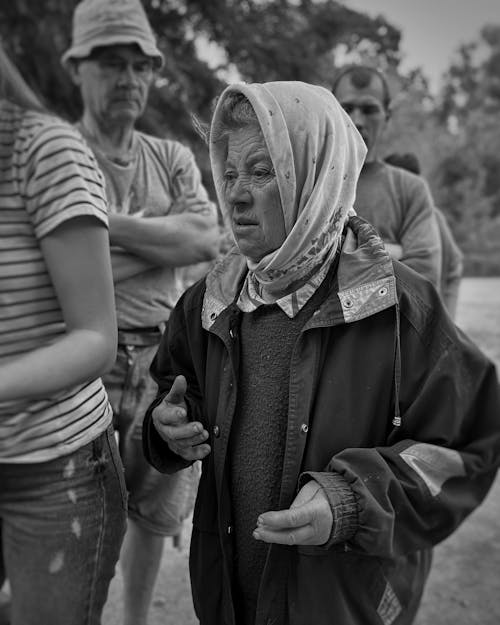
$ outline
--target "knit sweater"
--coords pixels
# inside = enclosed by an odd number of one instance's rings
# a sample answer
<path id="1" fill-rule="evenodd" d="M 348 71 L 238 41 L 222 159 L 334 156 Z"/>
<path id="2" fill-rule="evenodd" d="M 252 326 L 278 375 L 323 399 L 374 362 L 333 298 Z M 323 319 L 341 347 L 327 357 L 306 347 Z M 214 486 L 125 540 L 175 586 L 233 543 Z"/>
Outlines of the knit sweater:
<path id="1" fill-rule="evenodd" d="M 231 434 L 230 455 L 231 492 L 233 516 L 235 557 L 235 604 L 237 608 L 237 623 L 243 625 L 253 625 L 261 576 L 269 546 L 251 537 L 260 513 L 278 508 L 279 494 L 286 437 L 289 396 L 289 370 L 293 349 L 302 328 L 327 293 L 329 282 L 328 277 L 301 311 L 293 318 L 289 318 L 278 305 L 261 306 L 251 313 L 243 313 L 240 329 L 241 356 L 237 406 Z"/>

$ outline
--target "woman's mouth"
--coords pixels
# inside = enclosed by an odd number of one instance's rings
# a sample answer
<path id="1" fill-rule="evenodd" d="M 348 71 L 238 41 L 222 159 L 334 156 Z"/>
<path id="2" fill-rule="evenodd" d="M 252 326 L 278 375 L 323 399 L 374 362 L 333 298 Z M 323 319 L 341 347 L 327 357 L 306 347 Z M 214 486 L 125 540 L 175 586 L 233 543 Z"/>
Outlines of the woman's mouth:
<path id="1" fill-rule="evenodd" d="M 235 227 L 240 227 L 255 226 L 256 222 L 251 220 L 247 218 L 240 218 L 232 220 Z"/>

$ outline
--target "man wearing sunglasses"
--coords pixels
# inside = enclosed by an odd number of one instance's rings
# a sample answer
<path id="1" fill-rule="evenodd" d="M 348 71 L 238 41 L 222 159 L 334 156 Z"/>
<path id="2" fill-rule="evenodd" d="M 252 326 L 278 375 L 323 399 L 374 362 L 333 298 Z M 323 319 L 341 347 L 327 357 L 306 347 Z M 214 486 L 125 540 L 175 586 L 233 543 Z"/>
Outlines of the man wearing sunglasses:
<path id="1" fill-rule="evenodd" d="M 179 537 L 183 519 L 191 512 L 198 480 L 198 466 L 173 475 L 161 475 L 147 463 L 142 452 L 142 420 L 147 407 L 156 395 L 156 385 L 147 373 L 161 337 L 162 328 L 181 293 L 186 287 L 180 268 L 213 259 L 218 249 L 218 230 L 215 206 L 210 202 L 192 153 L 187 147 L 176 141 L 154 137 L 138 131 L 134 126 L 145 109 L 150 89 L 164 61 L 140 0 L 83 0 L 74 11 L 72 44 L 61 59 L 82 96 L 83 114 L 77 126 L 94 152 L 104 176 L 109 208 L 109 228 L 118 328 L 118 354 L 114 368 L 103 379 L 114 413 L 114 425 L 118 434 L 129 498 L 129 523 L 120 558 L 124 582 L 124 625 L 145 625 L 155 582 L 160 566 L 165 536 Z"/>
<path id="2" fill-rule="evenodd" d="M 434 204 L 428 187 L 423 179 L 400 168 L 390 166 L 379 159 L 379 143 L 390 117 L 391 96 L 387 79 L 378 69 L 364 65 L 349 65 L 340 71 L 333 84 L 332 91 L 360 133 L 368 149 L 366 160 L 358 183 L 355 206 L 357 213 L 375 226 L 383 239 L 390 254 L 426 277 L 438 288 L 440 282 L 441 260 L 441 248 L 438 228 L 434 212 Z"/>

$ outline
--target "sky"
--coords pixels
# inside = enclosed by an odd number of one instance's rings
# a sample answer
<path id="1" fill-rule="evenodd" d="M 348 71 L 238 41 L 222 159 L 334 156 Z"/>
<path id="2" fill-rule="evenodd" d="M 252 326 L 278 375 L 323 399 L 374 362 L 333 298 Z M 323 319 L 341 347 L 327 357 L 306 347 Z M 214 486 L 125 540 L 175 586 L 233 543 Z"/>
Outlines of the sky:
<path id="1" fill-rule="evenodd" d="M 402 69 L 406 70 L 420 65 L 429 79 L 431 91 L 436 91 L 439 85 L 440 76 L 445 72 L 453 59 L 454 53 L 462 43 L 478 40 L 481 28 L 487 24 L 500 24 L 500 0 L 342 0 L 347 7 L 364 12 L 372 16 L 381 14 L 391 23 L 402 31 L 400 48 L 403 53 Z"/>

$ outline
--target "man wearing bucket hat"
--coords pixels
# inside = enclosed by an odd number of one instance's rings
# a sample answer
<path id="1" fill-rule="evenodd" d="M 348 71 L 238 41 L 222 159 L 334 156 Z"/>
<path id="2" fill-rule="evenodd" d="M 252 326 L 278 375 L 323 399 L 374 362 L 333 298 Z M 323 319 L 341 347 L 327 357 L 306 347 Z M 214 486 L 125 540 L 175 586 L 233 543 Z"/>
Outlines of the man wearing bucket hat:
<path id="1" fill-rule="evenodd" d="M 135 130 L 135 122 L 144 110 L 155 70 L 161 68 L 163 60 L 140 0 L 84 0 L 75 8 L 72 43 L 61 60 L 82 94 L 83 114 L 78 127 L 93 150 L 105 177 L 109 208 L 109 224 L 119 336 L 118 355 L 114 369 L 104 379 L 114 412 L 129 494 L 129 524 L 121 556 L 124 579 L 124 624 L 145 625 L 165 537 L 179 535 L 184 517 L 191 512 L 199 471 L 190 469 L 173 476 L 162 475 L 149 467 L 142 454 L 141 431 L 143 414 L 156 393 L 156 386 L 147 373 L 161 336 L 161 328 L 185 286 L 179 267 L 212 259 L 217 253 L 218 231 L 215 207 L 209 200 L 191 151 L 176 141 L 154 138 Z"/>

